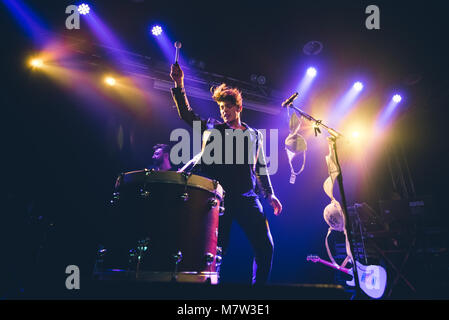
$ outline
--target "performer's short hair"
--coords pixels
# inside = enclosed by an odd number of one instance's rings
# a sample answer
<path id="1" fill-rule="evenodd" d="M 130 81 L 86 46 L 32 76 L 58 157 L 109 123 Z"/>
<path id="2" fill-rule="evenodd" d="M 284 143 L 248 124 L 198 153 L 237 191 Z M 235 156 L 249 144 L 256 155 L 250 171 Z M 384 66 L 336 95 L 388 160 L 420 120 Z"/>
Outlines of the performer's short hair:
<path id="1" fill-rule="evenodd" d="M 217 87 L 212 87 L 211 90 L 213 94 L 212 97 L 214 101 L 219 102 L 229 102 L 233 104 L 238 106 L 242 106 L 242 96 L 241 91 L 236 88 L 233 88 L 228 86 L 224 83 Z"/>
<path id="2" fill-rule="evenodd" d="M 170 151 L 170 146 L 167 144 L 157 144 L 153 146 L 153 151 L 155 151 L 160 148 L 163 150 L 163 153 L 168 153 L 169 155 Z"/>

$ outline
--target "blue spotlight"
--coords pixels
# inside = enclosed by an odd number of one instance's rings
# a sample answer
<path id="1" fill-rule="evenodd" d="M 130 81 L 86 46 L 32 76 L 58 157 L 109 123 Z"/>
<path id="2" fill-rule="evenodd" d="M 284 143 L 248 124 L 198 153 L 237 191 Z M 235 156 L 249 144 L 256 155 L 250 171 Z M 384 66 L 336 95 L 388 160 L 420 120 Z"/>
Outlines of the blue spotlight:
<path id="1" fill-rule="evenodd" d="M 85 15 L 89 13 L 90 12 L 90 8 L 87 4 L 83 3 L 82 4 L 78 6 L 78 12 L 83 15 Z"/>
<path id="2" fill-rule="evenodd" d="M 360 95 L 364 87 L 362 82 L 357 81 L 347 90 L 343 96 L 341 96 L 335 105 L 333 113 L 334 115 L 331 120 L 333 125 L 338 125 L 345 117 L 349 112 L 352 109 L 356 106 L 356 102 Z"/>
<path id="3" fill-rule="evenodd" d="M 390 125 L 392 124 L 398 109 L 399 103 L 401 102 L 402 98 L 399 94 L 395 94 L 392 98 L 384 108 L 380 114 L 379 114 L 376 127 L 378 132 L 381 132 Z"/>
<path id="4" fill-rule="evenodd" d="M 396 103 L 399 103 L 402 99 L 402 98 L 399 94 L 395 94 L 392 99 L 394 99 L 392 100 Z"/>
<path id="5" fill-rule="evenodd" d="M 9 10 L 20 26 L 34 42 L 37 47 L 42 49 L 48 42 L 49 38 L 49 28 L 38 15 L 21 0 L 3 0 L 2 3 L 6 5 Z"/>
<path id="6" fill-rule="evenodd" d="M 307 70 L 307 75 L 310 77 L 315 77 L 317 73 L 317 70 L 315 68 L 311 67 L 310 66 Z"/>
<path id="7" fill-rule="evenodd" d="M 363 89 L 363 85 L 362 83 L 358 81 L 359 82 L 354 83 L 353 87 L 354 87 L 355 90 L 360 91 Z"/>
<path id="8" fill-rule="evenodd" d="M 155 26 L 154 25 L 151 31 L 154 36 L 159 36 L 161 35 L 163 31 L 161 27 L 158 25 Z"/>
<path id="9" fill-rule="evenodd" d="M 298 100 L 299 103 L 303 103 L 305 100 L 307 93 L 309 90 L 317 74 L 317 70 L 313 67 L 309 67 L 304 74 L 299 84 L 295 90 L 295 91 L 300 93 Z"/>

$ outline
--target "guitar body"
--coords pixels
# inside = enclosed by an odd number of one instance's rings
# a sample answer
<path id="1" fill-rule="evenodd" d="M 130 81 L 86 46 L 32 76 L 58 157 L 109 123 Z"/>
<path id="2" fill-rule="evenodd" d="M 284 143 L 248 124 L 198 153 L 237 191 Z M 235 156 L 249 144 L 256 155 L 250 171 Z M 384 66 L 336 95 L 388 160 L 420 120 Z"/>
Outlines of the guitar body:
<path id="1" fill-rule="evenodd" d="M 380 266 L 372 265 L 366 266 L 357 261 L 356 262 L 357 272 L 359 280 L 360 288 L 369 296 L 376 299 L 380 298 L 384 293 L 386 286 L 386 281 L 387 277 L 385 269 Z M 355 286 L 354 278 L 351 280 L 346 282 L 348 286 Z M 349 274 L 353 276 L 353 270 L 349 268 Z"/>
<path id="2" fill-rule="evenodd" d="M 380 266 L 372 265 L 366 266 L 357 261 L 356 262 L 357 273 L 359 280 L 360 288 L 370 297 L 376 299 L 381 298 L 385 291 L 387 280 L 387 275 L 385 269 Z M 355 286 L 355 283 L 353 275 L 353 269 L 351 269 L 340 267 L 322 259 L 317 256 L 311 255 L 307 257 L 307 261 L 318 262 L 337 270 L 345 273 L 352 276 L 352 280 L 346 282 L 348 286 Z"/>

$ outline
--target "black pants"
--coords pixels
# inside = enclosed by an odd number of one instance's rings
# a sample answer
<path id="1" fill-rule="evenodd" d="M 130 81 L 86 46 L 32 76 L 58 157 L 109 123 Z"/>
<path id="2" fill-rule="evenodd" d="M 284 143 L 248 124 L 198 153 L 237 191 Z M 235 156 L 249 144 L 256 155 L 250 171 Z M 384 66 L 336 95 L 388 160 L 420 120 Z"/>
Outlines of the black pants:
<path id="1" fill-rule="evenodd" d="M 263 284 L 267 282 L 271 271 L 272 261 L 274 246 L 268 223 L 261 204 L 258 197 L 232 196 L 225 198 L 225 213 L 220 217 L 219 224 L 218 246 L 222 247 L 223 253 L 225 256 L 229 243 L 232 222 L 236 221 L 243 230 L 251 245 L 254 252 L 252 284 Z"/>

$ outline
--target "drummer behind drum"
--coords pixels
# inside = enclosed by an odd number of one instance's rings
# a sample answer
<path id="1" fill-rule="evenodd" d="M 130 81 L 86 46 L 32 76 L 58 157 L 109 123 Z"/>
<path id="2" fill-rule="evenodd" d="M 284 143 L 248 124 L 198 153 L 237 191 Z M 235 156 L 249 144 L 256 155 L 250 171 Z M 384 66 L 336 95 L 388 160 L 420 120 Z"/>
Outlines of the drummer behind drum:
<path id="1" fill-rule="evenodd" d="M 148 169 L 152 169 L 156 171 L 164 171 L 177 170 L 172 165 L 170 161 L 169 155 L 170 151 L 170 146 L 166 144 L 157 144 L 153 146 L 153 148 L 154 152 L 152 158 L 152 165 L 149 166 Z"/>
<path id="2" fill-rule="evenodd" d="M 218 104 L 223 122 L 212 119 L 205 120 L 201 118 L 192 110 L 187 99 L 184 87 L 184 74 L 178 63 L 172 65 L 170 75 L 176 86 L 171 90 L 180 118 L 192 126 L 194 121 L 201 121 L 201 130 L 216 129 L 225 137 L 225 130 L 233 130 L 240 129 L 245 133 L 249 133 L 249 141 L 243 145 L 245 150 L 235 150 L 239 152 L 244 152 L 246 156 L 250 143 L 257 146 L 257 161 L 250 163 L 246 159 L 244 164 L 238 164 L 234 161 L 230 164 L 218 164 L 202 165 L 202 171 L 209 177 L 219 181 L 226 193 L 225 202 L 226 211 L 224 215 L 220 216 L 218 246 L 222 247 L 224 254 L 228 246 L 232 222 L 236 221 L 245 233 L 254 251 L 252 284 L 263 284 L 267 282 L 271 271 L 273 252 L 274 246 L 268 223 L 256 190 L 260 190 L 273 208 L 275 216 L 281 213 L 282 205 L 274 194 L 268 173 L 260 174 L 262 166 L 266 169 L 265 156 L 263 152 L 260 132 L 241 122 L 242 100 L 240 91 L 222 84 L 214 90 L 213 98 Z M 225 158 L 225 148 L 223 148 L 223 158 Z"/>

